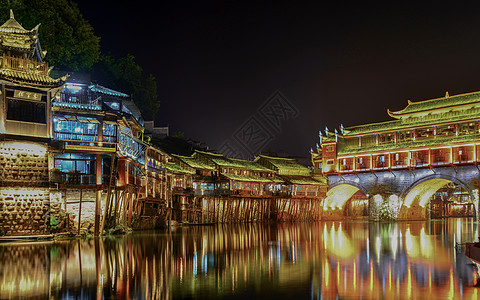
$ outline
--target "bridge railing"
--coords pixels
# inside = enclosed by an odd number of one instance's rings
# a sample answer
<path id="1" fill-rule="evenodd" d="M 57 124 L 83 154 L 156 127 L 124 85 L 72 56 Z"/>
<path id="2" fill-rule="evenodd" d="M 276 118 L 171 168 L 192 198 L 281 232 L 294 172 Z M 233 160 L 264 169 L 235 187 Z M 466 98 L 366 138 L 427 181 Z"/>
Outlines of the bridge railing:
<path id="1" fill-rule="evenodd" d="M 471 164 L 480 161 L 480 145 L 460 145 L 456 146 L 445 146 L 437 148 L 404 150 L 400 152 L 394 153 L 363 154 L 358 156 L 342 157 L 338 157 L 337 172 L 342 173 L 379 171 L 393 169 L 417 168 L 444 166 L 452 165 Z"/>

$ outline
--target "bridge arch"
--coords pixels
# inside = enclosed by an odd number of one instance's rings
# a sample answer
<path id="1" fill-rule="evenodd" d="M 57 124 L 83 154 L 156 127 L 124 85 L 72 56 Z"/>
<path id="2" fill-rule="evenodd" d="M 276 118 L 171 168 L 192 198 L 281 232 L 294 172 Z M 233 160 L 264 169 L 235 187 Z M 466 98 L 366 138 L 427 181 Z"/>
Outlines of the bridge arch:
<path id="1" fill-rule="evenodd" d="M 410 185 L 401 195 L 401 199 L 403 199 L 402 205 L 399 217 L 399 219 L 426 219 L 427 206 L 432 196 L 443 187 L 450 183 L 453 183 L 458 186 L 467 191 L 474 206 L 476 202 L 472 201 L 474 196 L 469 186 L 460 180 L 452 176 L 443 174 L 433 174 L 421 178 Z M 474 207 L 475 215 L 478 207 Z"/>
<path id="2" fill-rule="evenodd" d="M 354 195 L 359 191 L 361 191 L 367 195 L 367 191 L 364 187 L 353 181 L 344 180 L 331 184 L 324 201 L 324 211 L 335 210 L 343 210 L 345 205 L 352 197 Z"/>

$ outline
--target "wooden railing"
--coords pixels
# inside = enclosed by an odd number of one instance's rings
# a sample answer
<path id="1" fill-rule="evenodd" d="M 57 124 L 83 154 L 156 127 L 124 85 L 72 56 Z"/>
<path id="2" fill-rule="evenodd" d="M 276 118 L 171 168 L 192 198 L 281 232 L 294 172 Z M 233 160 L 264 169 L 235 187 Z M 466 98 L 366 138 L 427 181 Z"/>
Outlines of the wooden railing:
<path id="1" fill-rule="evenodd" d="M 3 55 L 1 59 L 1 68 L 8 69 L 28 72 L 41 75 L 48 75 L 49 68 L 47 63 L 43 62 L 39 62 L 32 60 L 19 57 L 4 56 Z"/>

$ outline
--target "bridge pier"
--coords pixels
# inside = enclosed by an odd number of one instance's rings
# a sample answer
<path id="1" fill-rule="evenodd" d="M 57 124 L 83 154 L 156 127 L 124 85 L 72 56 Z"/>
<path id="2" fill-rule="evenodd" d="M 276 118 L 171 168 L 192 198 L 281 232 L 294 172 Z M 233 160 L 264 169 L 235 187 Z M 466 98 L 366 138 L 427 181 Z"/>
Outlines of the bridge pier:
<path id="1" fill-rule="evenodd" d="M 402 202 L 398 194 L 394 193 L 384 193 L 380 194 L 369 195 L 369 220 L 374 221 L 386 221 L 397 220 L 400 212 Z"/>
<path id="2" fill-rule="evenodd" d="M 480 201 L 479 194 L 479 190 L 477 189 L 473 189 L 471 192 L 472 201 L 474 205 L 475 215 L 475 220 L 478 221 L 479 219 L 480 212 L 479 201 Z"/>
<path id="3" fill-rule="evenodd" d="M 344 209 L 332 209 L 324 208 L 321 220 L 324 221 L 338 221 L 345 220 L 345 216 Z"/>

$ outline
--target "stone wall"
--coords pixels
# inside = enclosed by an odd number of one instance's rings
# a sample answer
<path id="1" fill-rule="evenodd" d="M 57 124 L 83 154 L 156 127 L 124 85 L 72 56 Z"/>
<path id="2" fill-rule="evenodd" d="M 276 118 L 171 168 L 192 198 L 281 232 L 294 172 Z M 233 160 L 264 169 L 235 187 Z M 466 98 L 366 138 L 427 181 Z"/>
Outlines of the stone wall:
<path id="1" fill-rule="evenodd" d="M 27 235 L 41 235 L 50 233 L 48 228 L 50 206 L 49 201 L 49 190 L 46 188 L 8 188 L 2 187 L 0 190 L 0 235 L 16 236 Z"/>
<path id="2" fill-rule="evenodd" d="M 49 183 L 47 147 L 36 143 L 4 141 L 6 142 L 0 142 L 0 181 L 2 186 L 42 186 L 46 187 Z"/>
<path id="3" fill-rule="evenodd" d="M 51 197 L 51 214 L 55 219 L 54 223 L 58 220 L 58 226 L 57 224 L 53 226 L 53 230 L 63 231 L 66 227 L 66 218 L 68 213 L 69 224 L 68 229 L 72 231 L 78 231 L 78 225 L 80 201 L 80 189 L 71 189 L 53 190 L 52 188 L 50 199 Z M 81 233 L 88 232 L 93 233 L 94 229 L 95 213 L 96 189 L 82 189 L 81 222 Z M 100 201 L 101 205 L 101 212 L 104 208 L 106 195 L 102 192 Z"/>
<path id="4" fill-rule="evenodd" d="M 40 144 L 28 142 L 10 141 L 0 142 L 0 235 L 14 236 L 29 235 L 41 235 L 49 233 L 49 221 L 50 201 L 48 167 L 48 161 L 47 146 Z"/>

